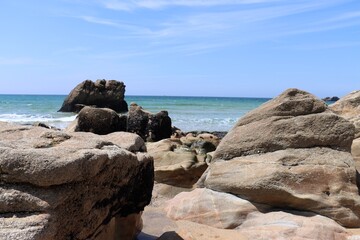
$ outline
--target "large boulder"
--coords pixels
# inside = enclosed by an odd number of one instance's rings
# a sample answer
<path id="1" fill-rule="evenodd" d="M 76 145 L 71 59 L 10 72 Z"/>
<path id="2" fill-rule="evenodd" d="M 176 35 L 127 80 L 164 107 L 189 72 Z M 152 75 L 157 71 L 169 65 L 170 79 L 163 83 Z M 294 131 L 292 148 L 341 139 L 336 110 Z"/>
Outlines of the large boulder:
<path id="1" fill-rule="evenodd" d="M 238 121 L 232 130 L 224 137 L 214 154 L 214 159 L 208 170 L 202 178 L 202 185 L 216 191 L 231 193 L 252 202 L 267 204 L 279 208 L 288 208 L 309 211 L 326 216 L 338 222 L 343 226 L 360 227 L 360 203 L 359 190 L 357 186 L 355 164 L 350 152 L 352 142 L 354 135 L 354 128 L 353 124 L 329 111 L 323 101 L 306 92 L 296 89 L 289 89 L 277 97 L 249 113 Z"/>
<path id="2" fill-rule="evenodd" d="M 352 92 L 345 96 L 335 103 L 330 105 L 329 107 L 332 111 L 350 121 L 355 125 L 356 132 L 355 133 L 355 138 L 359 138 L 360 136 L 360 90 L 357 90 Z"/>
<path id="3" fill-rule="evenodd" d="M 190 192 L 184 192 L 179 194 L 172 199 L 168 201 L 166 208 L 167 216 L 174 220 L 186 220 L 222 229 L 233 229 L 241 225 L 245 220 L 249 213 L 268 210 L 269 206 L 258 204 L 254 204 L 230 194 L 226 193 L 213 191 L 205 188 L 198 188 Z"/>
<path id="4" fill-rule="evenodd" d="M 120 222 L 122 218 L 134 214 L 139 214 L 150 201 L 153 184 L 153 159 L 147 155 L 142 153 L 134 154 L 95 134 L 82 132 L 66 133 L 39 127 L 21 126 L 0 122 L 0 183 L 0 239 L 96 239 L 101 236 L 113 218 Z"/>
<path id="5" fill-rule="evenodd" d="M 242 225 L 238 228 L 238 232 L 247 239 L 296 239 L 303 240 L 307 239 L 326 240 L 347 240 L 350 234 L 348 234 L 344 228 L 340 226 L 334 221 L 328 218 L 309 212 L 298 212 L 294 211 L 290 212 L 277 211 L 264 214 L 259 212 L 250 213 Z"/>
<path id="6" fill-rule="evenodd" d="M 98 80 L 94 82 L 90 80 L 86 80 L 76 86 L 65 99 L 62 106 L 59 111 L 62 112 L 78 112 L 85 106 L 94 106 L 102 108 L 108 108 L 112 109 L 117 112 L 128 112 L 128 107 L 126 102 L 124 99 L 125 87 L 124 83 L 114 80 Z"/>
<path id="7" fill-rule="evenodd" d="M 206 169 L 207 165 L 204 160 L 204 156 L 200 156 L 190 149 L 182 147 L 181 143 L 178 141 L 170 139 L 164 139 L 157 142 L 152 143 L 152 142 L 147 143 L 147 148 L 148 154 L 154 158 L 155 174 L 155 181 L 160 183 L 164 183 L 175 186 L 190 188 L 195 184 Z"/>
<path id="8" fill-rule="evenodd" d="M 130 132 L 135 133 L 142 137 L 145 141 L 158 141 L 163 139 L 170 138 L 172 132 L 171 119 L 168 115 L 168 111 L 160 111 L 159 113 L 155 114 L 145 110 L 140 106 L 135 103 L 131 103 L 130 108 L 128 114 L 127 127 L 127 131 Z"/>
<path id="9" fill-rule="evenodd" d="M 126 131 L 126 119 L 120 117 L 114 110 L 107 108 L 97 108 L 85 106 L 79 113 L 75 121 L 76 125 L 74 130 L 77 132 L 90 132 L 101 135 L 107 134 L 120 131 Z"/>

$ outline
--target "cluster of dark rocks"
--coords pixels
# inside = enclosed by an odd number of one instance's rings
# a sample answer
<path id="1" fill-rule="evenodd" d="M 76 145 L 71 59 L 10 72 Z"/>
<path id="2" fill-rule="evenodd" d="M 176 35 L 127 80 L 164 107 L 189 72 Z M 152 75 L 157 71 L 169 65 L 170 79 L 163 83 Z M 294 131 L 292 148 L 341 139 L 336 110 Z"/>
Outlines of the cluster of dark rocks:
<path id="1" fill-rule="evenodd" d="M 161 111 L 155 114 L 145 110 L 140 106 L 135 103 L 130 103 L 130 109 L 124 99 L 125 87 L 124 83 L 114 80 L 98 80 L 94 82 L 86 80 L 75 87 L 67 97 L 59 111 L 64 112 L 77 112 L 78 116 L 74 123 L 72 123 L 68 129 L 77 132 L 90 132 L 101 135 L 108 134 L 113 132 L 122 131 L 135 133 L 142 137 L 145 141 L 158 141 L 170 137 L 172 133 L 172 123 L 167 111 Z"/>
<path id="2" fill-rule="evenodd" d="M 336 96 L 332 96 L 334 97 L 326 97 L 322 99 L 323 101 L 328 102 L 335 102 L 339 100 L 340 98 Z"/>

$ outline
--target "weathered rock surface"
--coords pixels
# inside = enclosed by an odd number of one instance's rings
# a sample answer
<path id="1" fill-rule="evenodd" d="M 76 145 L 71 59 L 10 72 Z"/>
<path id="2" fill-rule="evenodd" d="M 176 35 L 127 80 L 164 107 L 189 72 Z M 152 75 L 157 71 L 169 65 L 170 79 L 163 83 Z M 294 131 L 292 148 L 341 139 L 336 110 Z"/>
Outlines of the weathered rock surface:
<path id="1" fill-rule="evenodd" d="M 0 122 L 0 183 L 0 239 L 96 239 L 102 232 L 113 217 L 125 217 L 133 213 L 139 213 L 150 202 L 153 183 L 153 162 L 151 157 L 142 153 L 134 154 L 121 148 L 117 145 L 93 134 L 80 132 L 71 134 L 39 127 L 27 127 Z"/>
<path id="2" fill-rule="evenodd" d="M 210 133 L 199 133 L 201 134 L 188 133 L 187 135 L 180 138 L 180 142 L 181 141 L 183 145 L 185 145 L 191 149 L 196 151 L 197 154 L 207 154 L 207 153 L 215 151 L 220 142 L 220 139 L 216 136 Z"/>
<path id="3" fill-rule="evenodd" d="M 74 88 L 69 94 L 64 101 L 62 106 L 59 111 L 64 112 L 78 112 L 85 106 L 95 106 L 101 108 L 108 108 L 112 109 L 117 112 L 127 112 L 128 110 L 127 104 L 124 99 L 125 87 L 124 83 L 114 80 L 98 80 L 94 83 L 93 81 L 89 80 L 85 80 Z"/>
<path id="4" fill-rule="evenodd" d="M 130 132 L 135 133 L 142 137 L 145 141 L 158 141 L 163 139 L 170 138 L 172 132 L 171 119 L 168 115 L 168 111 L 161 111 L 156 114 L 154 114 L 145 110 L 140 106 L 135 103 L 131 103 L 130 108 L 128 114 L 127 127 L 127 131 Z"/>
<path id="5" fill-rule="evenodd" d="M 338 222 L 343 226 L 360 227 L 360 199 L 356 179 L 356 171 L 354 161 L 350 153 L 351 146 L 354 135 L 354 127 L 351 123 L 329 111 L 323 101 L 306 92 L 295 89 L 289 89 L 277 97 L 244 116 L 223 139 L 214 153 L 214 159 L 208 170 L 202 178 L 202 183 L 205 187 L 218 191 L 231 193 L 252 202 L 261 203 L 284 209 L 288 208 L 309 211 L 326 216 Z"/>
<path id="6" fill-rule="evenodd" d="M 359 172 L 360 168 L 360 138 L 358 138 L 354 140 L 352 145 L 351 152 L 355 162 L 356 168 Z"/>
<path id="7" fill-rule="evenodd" d="M 321 100 L 326 101 L 334 102 L 339 100 L 340 98 L 336 96 L 332 96 L 334 97 L 326 97 Z"/>
<path id="8" fill-rule="evenodd" d="M 178 141 L 169 139 L 165 139 L 154 143 L 147 143 L 148 154 L 154 158 L 155 174 L 155 181 L 181 187 L 186 187 L 190 188 L 194 185 L 206 169 L 207 165 L 204 159 L 205 156 L 201 156 L 197 155 L 195 151 L 187 148 L 183 148 L 181 143 Z"/>
<path id="9" fill-rule="evenodd" d="M 343 225 L 352 227 L 359 226 L 360 201 L 356 181 L 356 172 L 354 162 L 350 153 L 338 151 L 326 148 L 313 148 L 309 149 L 293 149 L 281 150 L 270 153 L 246 156 L 233 159 L 229 161 L 217 161 L 211 164 L 205 182 L 205 186 L 218 191 L 229 192 L 253 202 L 262 203 L 281 208 L 288 208 L 297 209 L 315 212 L 336 220 Z"/>
<path id="10" fill-rule="evenodd" d="M 359 138 L 360 136 L 360 90 L 356 91 L 354 91 L 347 95 L 341 98 L 340 100 L 333 104 L 329 106 L 330 109 L 337 114 L 343 117 L 351 122 L 355 125 L 355 138 Z"/>
<path id="11" fill-rule="evenodd" d="M 138 152 L 145 152 L 147 151 L 146 146 L 144 141 L 141 137 L 136 134 L 125 132 L 115 132 L 106 135 L 102 135 L 101 138 L 107 141 L 111 142 L 119 147 L 135 153 Z"/>
<path id="12" fill-rule="evenodd" d="M 331 240 L 345 240 L 349 235 L 344 228 L 340 226 L 334 221 L 328 218 L 311 213 L 301 212 L 291 212 L 289 213 L 280 211 L 278 212 L 273 212 L 264 214 L 257 212 L 250 213 L 245 221 L 237 230 L 247 239 L 308 239 Z"/>
<path id="13" fill-rule="evenodd" d="M 126 119 L 121 118 L 114 110 L 107 108 L 97 108 L 85 106 L 79 113 L 77 117 L 75 129 L 76 132 L 90 132 L 101 135 L 107 134 L 120 131 L 126 131 L 127 126 L 126 125 Z"/>
<path id="14" fill-rule="evenodd" d="M 354 134 L 354 129 L 349 122 L 327 110 L 326 104 L 312 95 L 303 91 L 295 89 L 289 89 L 279 96 L 250 112 L 240 119 L 232 129 L 223 139 L 216 150 L 214 158 L 217 158 L 226 160 L 245 155 L 270 152 L 290 148 L 328 147 L 345 151 L 349 151 Z"/>
<path id="15" fill-rule="evenodd" d="M 241 225 L 244 221 L 249 213 L 253 212 L 269 210 L 269 206 L 258 204 L 253 204 L 248 201 L 227 193 L 213 191 L 205 188 L 198 188 L 190 192 L 184 192 L 179 194 L 169 201 L 168 202 L 165 208 L 168 217 L 174 220 L 186 220 L 222 229 L 233 229 Z"/>
<path id="16" fill-rule="evenodd" d="M 174 221 L 168 218 L 162 213 L 154 209 L 150 208 L 150 212 L 145 214 L 145 219 L 144 232 L 149 235 L 158 236 L 159 232 L 164 232 L 159 239 L 164 240 L 174 240 L 178 239 L 183 240 L 203 239 L 216 240 L 243 240 L 261 239 L 266 240 L 270 239 L 303 240 L 354 240 L 358 238 L 351 238 L 352 234 L 332 220 L 322 216 L 307 212 L 283 212 L 279 211 L 264 214 L 259 212 L 249 213 L 243 224 L 238 229 L 221 229 L 185 220 Z M 153 225 L 146 226 L 146 222 L 155 222 Z"/>

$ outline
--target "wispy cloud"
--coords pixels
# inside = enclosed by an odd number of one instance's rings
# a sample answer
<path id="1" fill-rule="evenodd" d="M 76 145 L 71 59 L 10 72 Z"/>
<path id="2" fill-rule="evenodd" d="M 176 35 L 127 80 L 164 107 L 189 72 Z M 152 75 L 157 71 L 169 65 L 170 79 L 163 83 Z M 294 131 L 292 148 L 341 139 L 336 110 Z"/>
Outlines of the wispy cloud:
<path id="1" fill-rule="evenodd" d="M 145 0 L 95 0 L 105 8 L 130 11 L 125 14 L 128 18 L 114 14 L 109 18 L 102 18 L 87 16 L 77 17 L 91 23 L 118 28 L 121 32 L 114 31 L 108 38 L 123 40 L 134 39 L 134 46 L 141 41 L 142 53 L 134 52 L 126 53 L 121 56 L 136 56 L 140 54 L 150 54 L 154 52 L 149 49 L 166 50 L 173 52 L 182 52 L 187 55 L 203 53 L 231 45 L 245 44 L 250 42 L 277 39 L 289 36 L 335 30 L 359 24 L 360 18 L 360 11 L 349 12 L 333 11 L 339 14 L 316 15 L 316 12 L 348 2 L 352 0 L 295 0 L 291 1 L 283 0 Z M 191 12 L 178 10 L 169 14 L 153 10 L 163 9 L 178 6 L 191 8 Z M 304 17 L 302 21 L 288 20 L 298 15 L 312 13 L 311 18 Z M 136 16 L 144 12 L 132 11 L 141 8 L 146 9 L 146 16 L 140 16 L 141 22 L 136 20 Z M 227 6 L 223 7 L 211 8 L 214 6 Z"/>
<path id="2" fill-rule="evenodd" d="M 157 9 L 161 9 L 169 7 L 210 7 L 217 6 L 236 5 L 257 4 L 261 3 L 265 3 L 278 2 L 283 0 L 105 0 L 100 2 L 107 8 L 117 10 L 123 10 L 127 11 L 132 10 L 138 8 Z"/>
<path id="3" fill-rule="evenodd" d="M 118 26 L 118 25 L 114 20 L 106 19 L 99 18 L 91 16 L 78 16 L 77 18 L 81 19 L 87 22 L 92 23 L 104 25 L 113 26 Z"/>

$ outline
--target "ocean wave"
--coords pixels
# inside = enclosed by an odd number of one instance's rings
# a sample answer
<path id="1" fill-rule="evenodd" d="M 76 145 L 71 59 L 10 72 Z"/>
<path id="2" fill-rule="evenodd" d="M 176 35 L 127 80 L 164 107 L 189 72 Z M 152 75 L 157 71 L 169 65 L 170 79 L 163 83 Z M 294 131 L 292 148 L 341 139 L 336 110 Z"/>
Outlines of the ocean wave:
<path id="1" fill-rule="evenodd" d="M 22 124 L 32 124 L 38 122 L 46 123 L 47 124 L 60 128 L 64 128 L 71 122 L 76 119 L 76 115 L 68 116 L 61 116 L 43 115 L 39 115 L 19 114 L 0 114 L 0 121 L 8 122 L 12 122 Z"/>
<path id="2" fill-rule="evenodd" d="M 183 131 L 227 131 L 231 129 L 233 125 L 234 126 L 238 119 L 236 118 L 172 118 L 172 124 Z"/>

